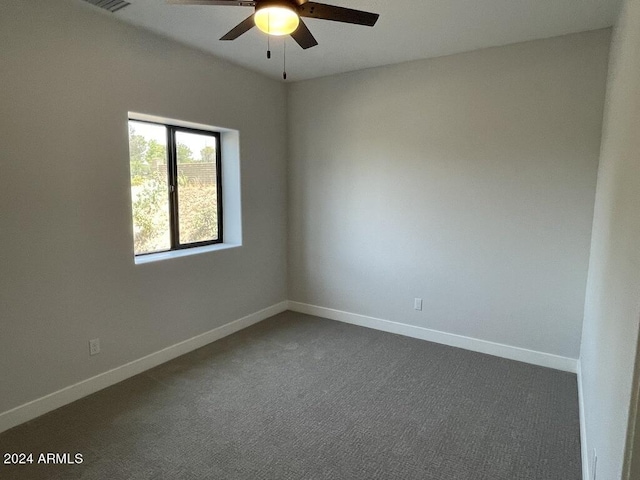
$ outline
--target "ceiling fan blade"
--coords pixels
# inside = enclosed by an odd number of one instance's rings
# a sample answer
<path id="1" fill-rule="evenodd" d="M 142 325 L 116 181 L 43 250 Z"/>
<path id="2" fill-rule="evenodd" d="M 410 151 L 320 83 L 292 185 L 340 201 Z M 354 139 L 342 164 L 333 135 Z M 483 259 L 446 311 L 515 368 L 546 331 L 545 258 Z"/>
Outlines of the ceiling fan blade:
<path id="1" fill-rule="evenodd" d="M 253 14 L 248 17 L 236 26 L 226 34 L 219 40 L 233 40 L 237 38 L 248 31 L 255 26 L 254 16 Z"/>
<path id="2" fill-rule="evenodd" d="M 330 5 L 323 4 L 309 1 L 299 6 L 298 11 L 300 16 L 334 21 L 369 26 L 374 26 L 379 17 L 379 14 L 372 13 Z"/>
<path id="3" fill-rule="evenodd" d="M 217 6 L 255 6 L 255 1 L 251 0 L 247 1 L 239 0 L 167 0 L 167 3 L 175 5 L 194 5 Z"/>
<path id="4" fill-rule="evenodd" d="M 309 30 L 305 23 L 301 19 L 298 27 L 292 34 L 291 32 L 291 37 L 299 44 L 301 48 L 306 49 L 310 48 L 319 44 L 317 41 Z"/>

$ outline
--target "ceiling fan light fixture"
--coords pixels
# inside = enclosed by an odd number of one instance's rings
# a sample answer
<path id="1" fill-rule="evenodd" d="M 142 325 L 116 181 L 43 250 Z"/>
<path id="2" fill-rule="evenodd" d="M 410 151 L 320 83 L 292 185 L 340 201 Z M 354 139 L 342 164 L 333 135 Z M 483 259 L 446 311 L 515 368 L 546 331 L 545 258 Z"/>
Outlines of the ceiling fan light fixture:
<path id="1" fill-rule="evenodd" d="M 291 34 L 297 29 L 300 21 L 299 16 L 293 8 L 286 4 L 270 5 L 272 4 L 257 9 L 254 15 L 254 21 L 256 26 L 262 31 L 270 35 L 274 35 L 279 36 Z"/>

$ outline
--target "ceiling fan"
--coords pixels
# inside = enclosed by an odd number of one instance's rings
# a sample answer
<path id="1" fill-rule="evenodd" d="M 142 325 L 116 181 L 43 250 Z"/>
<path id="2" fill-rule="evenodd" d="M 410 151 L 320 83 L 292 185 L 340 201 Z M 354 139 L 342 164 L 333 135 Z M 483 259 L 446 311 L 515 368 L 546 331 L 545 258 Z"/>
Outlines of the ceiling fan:
<path id="1" fill-rule="evenodd" d="M 233 6 L 255 7 L 254 13 L 225 34 L 220 40 L 234 40 L 251 29 L 255 25 L 262 31 L 270 35 L 290 35 L 304 50 L 319 44 L 300 17 L 313 18 L 369 26 L 374 26 L 379 16 L 378 14 L 304 0 L 168 0 L 169 4 L 187 5 Z"/>

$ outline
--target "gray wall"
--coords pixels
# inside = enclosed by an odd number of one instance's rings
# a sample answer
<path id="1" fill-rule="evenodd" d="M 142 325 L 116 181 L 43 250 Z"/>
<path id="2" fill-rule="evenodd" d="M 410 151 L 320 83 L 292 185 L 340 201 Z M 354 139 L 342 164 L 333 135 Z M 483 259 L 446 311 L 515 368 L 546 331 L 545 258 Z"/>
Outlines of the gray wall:
<path id="1" fill-rule="evenodd" d="M 587 449 L 590 465 L 593 460 L 593 449 L 598 450 L 597 479 L 621 479 L 630 404 L 632 383 L 638 336 L 638 328 L 640 313 L 640 1 L 632 0 L 625 3 L 614 38 L 607 98 L 593 227 L 589 276 L 586 296 L 581 355 L 582 383 L 585 409 Z"/>
<path id="2" fill-rule="evenodd" d="M 39 0 L 0 2 L 0 128 L 2 143 L 0 162 L 0 412 L 128 362 L 286 299 L 286 105 L 285 85 L 120 23 L 83 2 Z M 241 248 L 134 266 L 129 184 L 127 111 L 133 111 L 240 130 L 244 244 Z M 88 338 L 101 337 L 102 354 L 88 357 Z"/>
<path id="3" fill-rule="evenodd" d="M 289 249 L 289 299 L 573 358 L 578 358 L 605 90 L 610 30 L 602 30 L 351 73 L 293 84 L 289 91 Z M 424 297 L 424 311 L 413 311 L 413 297 Z"/>

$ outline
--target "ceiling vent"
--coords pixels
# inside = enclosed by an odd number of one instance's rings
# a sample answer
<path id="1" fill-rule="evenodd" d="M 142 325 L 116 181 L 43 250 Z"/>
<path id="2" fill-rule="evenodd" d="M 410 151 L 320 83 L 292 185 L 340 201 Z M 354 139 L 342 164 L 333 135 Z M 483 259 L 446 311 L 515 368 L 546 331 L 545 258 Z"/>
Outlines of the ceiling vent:
<path id="1" fill-rule="evenodd" d="M 126 1 L 120 0 L 83 0 L 96 6 L 114 13 L 130 5 L 130 3 Z"/>

